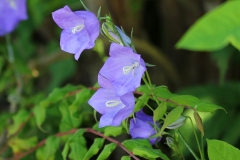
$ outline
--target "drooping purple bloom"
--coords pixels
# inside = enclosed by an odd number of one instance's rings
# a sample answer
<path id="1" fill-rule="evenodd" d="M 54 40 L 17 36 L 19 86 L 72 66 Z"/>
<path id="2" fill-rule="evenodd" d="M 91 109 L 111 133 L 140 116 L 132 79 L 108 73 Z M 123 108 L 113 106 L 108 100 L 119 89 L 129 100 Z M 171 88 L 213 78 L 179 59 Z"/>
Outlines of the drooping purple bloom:
<path id="1" fill-rule="evenodd" d="M 26 20 L 27 18 L 26 4 L 26 0 L 1 0 L 0 3 L 0 36 L 3 36 L 13 31 L 18 24 L 20 20 Z"/>
<path id="2" fill-rule="evenodd" d="M 117 96 L 120 96 L 125 94 L 131 92 L 135 91 L 140 85 L 141 79 L 146 69 L 145 63 L 141 57 L 140 56 L 140 55 L 133 52 L 132 48 L 128 47 L 125 47 L 115 43 L 112 43 L 110 49 L 110 56 L 107 60 L 104 65 L 101 69 L 99 73 L 110 81 L 112 82 L 113 88 Z"/>
<path id="3" fill-rule="evenodd" d="M 119 97 L 118 98 L 114 92 L 114 91 L 110 82 L 106 79 L 100 75 L 99 76 L 99 82 L 103 88 L 100 88 L 91 98 L 88 103 L 97 111 L 101 114 L 102 114 L 101 119 L 100 117 L 99 127 L 112 126 L 119 126 L 123 120 L 130 116 L 134 109 L 135 101 L 134 95 L 132 93 L 128 93 Z"/>
<path id="4" fill-rule="evenodd" d="M 160 141 L 160 138 L 149 138 L 152 136 L 157 133 L 153 126 L 154 126 L 153 119 L 153 117 L 151 116 L 146 115 L 141 109 L 140 111 L 136 113 L 136 118 L 132 118 L 130 121 L 130 127 L 129 131 L 132 138 L 137 139 L 137 138 L 144 139 L 149 139 L 149 142 L 152 144 L 157 143 L 155 142 Z"/>
<path id="5" fill-rule="evenodd" d="M 64 7 L 52 13 L 52 15 L 53 19 L 58 26 L 63 30 L 61 34 L 60 43 L 61 49 L 72 54 L 75 54 L 75 59 L 78 60 L 81 54 L 84 49 L 90 49 L 94 47 L 96 38 L 98 37 L 100 30 L 100 24 L 97 18 L 92 12 L 86 11 L 78 11 L 72 12 L 70 8 L 67 6 Z"/>

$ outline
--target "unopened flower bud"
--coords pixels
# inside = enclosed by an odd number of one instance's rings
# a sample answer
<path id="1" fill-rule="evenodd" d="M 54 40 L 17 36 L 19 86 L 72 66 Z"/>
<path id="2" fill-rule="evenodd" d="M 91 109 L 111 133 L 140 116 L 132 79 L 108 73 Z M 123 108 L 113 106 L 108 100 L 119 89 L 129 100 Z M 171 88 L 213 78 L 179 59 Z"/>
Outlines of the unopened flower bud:
<path id="1" fill-rule="evenodd" d="M 167 145 L 173 150 L 176 151 L 176 144 L 174 139 L 170 137 L 167 137 L 166 140 Z"/>
<path id="2" fill-rule="evenodd" d="M 132 43 L 130 38 L 118 27 L 114 25 L 111 21 L 111 19 L 108 20 L 102 24 L 102 31 L 104 32 L 105 36 L 109 38 L 112 41 L 123 46 L 127 46 L 129 47 L 131 43 Z"/>
<path id="3" fill-rule="evenodd" d="M 186 119 L 187 118 L 183 116 L 179 116 L 181 117 L 176 121 L 171 124 L 167 127 L 165 128 L 170 129 L 176 129 L 180 127 L 185 123 Z"/>

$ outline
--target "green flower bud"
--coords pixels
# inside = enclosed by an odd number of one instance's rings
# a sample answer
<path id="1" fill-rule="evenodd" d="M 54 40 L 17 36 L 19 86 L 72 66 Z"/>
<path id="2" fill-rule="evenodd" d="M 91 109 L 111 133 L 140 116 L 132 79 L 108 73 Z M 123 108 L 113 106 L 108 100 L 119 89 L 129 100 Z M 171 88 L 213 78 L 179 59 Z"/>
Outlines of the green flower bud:
<path id="1" fill-rule="evenodd" d="M 185 123 L 186 119 L 187 118 L 183 116 L 179 116 L 181 117 L 176 121 L 171 124 L 167 127 L 165 128 L 170 129 L 176 129 L 180 127 Z"/>

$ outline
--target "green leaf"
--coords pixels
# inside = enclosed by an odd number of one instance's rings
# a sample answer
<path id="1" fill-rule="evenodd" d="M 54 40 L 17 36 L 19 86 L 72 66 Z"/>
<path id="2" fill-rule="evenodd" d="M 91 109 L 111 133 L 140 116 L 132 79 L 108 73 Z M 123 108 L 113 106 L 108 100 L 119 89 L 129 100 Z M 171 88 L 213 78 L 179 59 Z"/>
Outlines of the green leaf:
<path id="1" fill-rule="evenodd" d="M 8 127 L 8 136 L 9 136 L 15 133 L 19 128 L 21 124 L 25 122 L 28 118 L 29 117 L 29 113 L 24 109 L 22 109 L 18 111 L 17 114 L 13 116 L 13 124 Z"/>
<path id="2" fill-rule="evenodd" d="M 138 89 L 137 87 L 137 92 L 141 92 L 142 94 L 146 93 L 144 94 L 149 94 L 150 96 L 151 91 L 148 87 L 147 85 L 141 85 Z"/>
<path id="3" fill-rule="evenodd" d="M 203 138 L 204 135 L 204 129 L 201 117 L 199 115 L 195 110 L 194 112 L 194 118 L 198 129 L 199 129 Z"/>
<path id="4" fill-rule="evenodd" d="M 37 126 L 40 128 L 41 128 L 41 126 L 45 120 L 46 118 L 46 108 L 44 107 L 39 106 L 41 105 L 36 105 L 38 106 L 34 107 L 33 111 L 35 119 L 36 119 Z"/>
<path id="5" fill-rule="evenodd" d="M 137 100 L 136 104 L 134 108 L 134 112 L 137 112 L 143 108 L 148 102 L 149 98 L 149 94 L 145 93 L 142 93 L 144 94 L 140 96 Z"/>
<path id="6" fill-rule="evenodd" d="M 109 126 L 105 128 L 104 131 L 104 135 L 107 136 L 111 136 L 115 137 L 119 135 L 123 132 L 123 128 L 120 126 Z"/>
<path id="7" fill-rule="evenodd" d="M 210 160 L 238 160 L 240 156 L 240 150 L 229 144 L 223 141 L 217 140 L 211 140 L 207 139 L 208 149 L 208 155 Z"/>
<path id="8" fill-rule="evenodd" d="M 33 147 L 37 144 L 37 137 L 33 136 L 35 137 L 31 137 L 26 139 L 21 139 L 17 137 L 11 138 L 8 142 L 8 144 L 12 149 L 14 153 L 18 153 L 22 151 L 23 150 L 28 150 Z"/>
<path id="9" fill-rule="evenodd" d="M 217 105 L 209 103 L 203 102 L 200 103 L 195 106 L 196 111 L 201 112 L 212 112 L 216 110 L 221 109 L 225 111 L 225 112 L 227 111 L 223 108 Z"/>
<path id="10" fill-rule="evenodd" d="M 162 119 L 167 110 L 167 103 L 165 102 L 163 102 L 154 110 L 153 115 L 154 122 L 159 120 Z"/>
<path id="11" fill-rule="evenodd" d="M 38 160 L 54 160 L 55 158 L 55 154 L 60 144 L 60 142 L 59 138 L 58 138 L 54 136 L 51 136 L 47 138 L 45 146 L 37 150 L 37 151 L 36 155 Z"/>
<path id="12" fill-rule="evenodd" d="M 129 139 L 131 140 L 126 140 L 121 143 L 126 147 L 126 148 L 132 152 L 134 149 L 135 148 L 141 146 L 148 148 L 152 148 L 152 147 L 148 140 L 144 139 Z"/>
<path id="13" fill-rule="evenodd" d="M 71 110 L 69 109 L 71 109 L 68 104 L 66 100 L 63 100 L 59 107 L 60 113 L 61 111 L 62 118 L 60 124 L 60 131 L 67 131 L 73 128 L 77 128 L 80 125 L 81 121 L 81 120 L 74 118 L 72 114 L 71 115 Z"/>
<path id="14" fill-rule="evenodd" d="M 98 153 L 98 151 L 102 148 L 104 141 L 104 139 L 102 138 L 95 138 L 93 143 L 89 149 L 88 150 L 83 159 L 86 160 L 88 160 L 93 156 Z"/>
<path id="15" fill-rule="evenodd" d="M 116 144 L 115 143 L 112 143 L 105 145 L 103 150 L 98 157 L 97 160 L 103 160 L 107 159 L 116 147 Z"/>
<path id="16" fill-rule="evenodd" d="M 198 98 L 190 95 L 178 95 L 176 96 L 175 96 L 171 98 L 170 97 L 170 101 L 175 103 L 176 105 L 181 106 L 185 106 L 194 107 L 201 102 Z"/>
<path id="17" fill-rule="evenodd" d="M 63 150 L 62 155 L 64 160 L 66 160 L 66 158 L 69 152 L 69 159 L 70 158 L 74 160 L 76 159 L 79 160 L 84 160 L 83 158 L 84 156 L 87 152 L 86 141 L 84 137 L 82 136 L 85 131 L 84 129 L 79 129 L 75 134 L 70 136 Z M 70 154 L 69 151 L 69 149 L 70 150 Z"/>
<path id="18" fill-rule="evenodd" d="M 157 158 L 159 157 L 164 160 L 169 160 L 169 158 L 163 153 L 162 153 L 160 149 L 156 149 L 148 148 L 140 146 L 133 149 L 133 154 L 136 155 L 140 156 L 146 159 Z"/>
<path id="19" fill-rule="evenodd" d="M 165 100 L 170 98 L 175 95 L 171 93 L 166 86 L 159 86 L 154 88 L 154 94 L 159 98 L 163 98 L 161 99 Z"/>
<path id="20" fill-rule="evenodd" d="M 130 156 L 124 156 L 120 159 L 123 160 L 131 160 Z"/>
<path id="21" fill-rule="evenodd" d="M 178 120 L 178 119 L 181 115 L 183 111 L 183 107 L 177 106 L 179 107 L 174 108 L 173 110 L 169 112 L 165 119 L 162 127 L 161 128 L 160 132 L 161 134 L 163 130 L 168 126 L 174 122 Z"/>
<path id="22" fill-rule="evenodd" d="M 230 1 L 224 3 L 215 9 L 210 12 L 206 14 L 197 21 L 185 34 L 177 44 L 177 48 L 178 48 L 201 51 L 209 51 L 218 50 L 224 47 L 230 43 L 240 51 L 240 14 L 239 10 L 240 6 L 240 1 Z"/>

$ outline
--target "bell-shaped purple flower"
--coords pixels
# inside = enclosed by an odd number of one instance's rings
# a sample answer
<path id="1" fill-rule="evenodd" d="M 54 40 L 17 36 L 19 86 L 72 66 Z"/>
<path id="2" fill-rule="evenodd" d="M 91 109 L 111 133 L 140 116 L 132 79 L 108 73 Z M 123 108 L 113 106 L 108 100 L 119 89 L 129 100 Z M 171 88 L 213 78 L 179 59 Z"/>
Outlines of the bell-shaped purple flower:
<path id="1" fill-rule="evenodd" d="M 132 138 L 137 139 L 137 138 L 144 139 L 148 139 L 151 144 L 153 144 L 161 140 L 159 139 L 161 138 L 149 138 L 158 132 L 154 129 L 153 117 L 151 116 L 146 115 L 141 109 L 140 111 L 136 113 L 136 118 L 132 118 L 130 121 L 130 127 L 129 131 Z"/>
<path id="2" fill-rule="evenodd" d="M 122 96 L 118 97 L 115 94 L 111 84 L 109 81 L 100 75 L 99 76 L 99 83 L 105 88 L 100 88 L 91 98 L 88 103 L 97 111 L 102 114 L 101 119 L 100 117 L 99 127 L 112 126 L 119 126 L 123 120 L 130 116 L 134 109 L 135 101 L 134 95 L 132 93 L 128 93 Z"/>
<path id="3" fill-rule="evenodd" d="M 140 56 L 140 55 L 133 52 L 132 48 L 128 47 L 125 47 L 115 43 L 112 43 L 110 49 L 110 56 L 107 60 L 104 65 L 101 69 L 99 73 L 110 81 L 112 82 L 113 88 L 117 96 L 120 96 L 125 94 L 131 92 L 135 91 L 140 85 L 141 79 L 146 69 L 145 63 L 141 57 Z"/>
<path id="4" fill-rule="evenodd" d="M 97 18 L 92 12 L 86 11 L 78 11 L 72 12 L 70 8 L 67 6 L 64 7 L 52 13 L 52 15 L 53 19 L 58 26 L 63 29 L 62 34 L 61 32 L 60 45 L 62 50 L 68 52 L 72 54 L 75 54 L 75 59 L 78 60 L 81 54 L 84 49 L 90 49 L 94 47 L 96 38 L 99 36 L 100 28 L 100 23 Z"/>
<path id="5" fill-rule="evenodd" d="M 0 36 L 3 36 L 13 31 L 19 22 L 19 21 L 24 20 L 25 20 L 28 18 L 26 8 L 26 0 L 1 0 L 0 3 Z"/>

